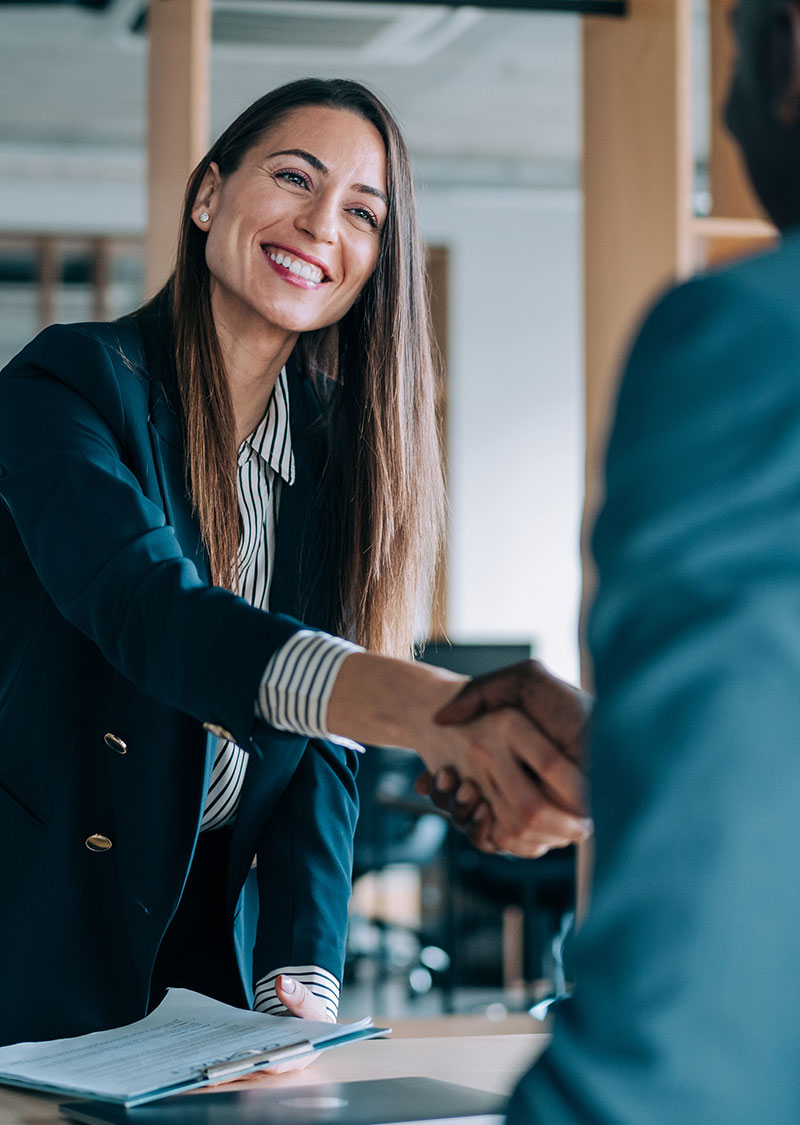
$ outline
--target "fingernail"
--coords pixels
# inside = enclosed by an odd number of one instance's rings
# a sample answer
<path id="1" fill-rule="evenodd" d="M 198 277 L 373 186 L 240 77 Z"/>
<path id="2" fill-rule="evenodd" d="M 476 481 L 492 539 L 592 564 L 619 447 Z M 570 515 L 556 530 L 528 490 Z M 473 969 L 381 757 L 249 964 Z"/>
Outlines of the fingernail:
<path id="1" fill-rule="evenodd" d="M 481 804 L 472 816 L 473 823 L 482 823 L 489 817 L 489 807 L 485 804 Z"/>
<path id="2" fill-rule="evenodd" d="M 282 976 L 281 981 L 283 991 L 288 994 L 294 994 L 298 989 L 298 982 L 293 978 L 285 976 Z"/>
<path id="3" fill-rule="evenodd" d="M 472 787 L 469 782 L 463 782 L 456 791 L 455 797 L 456 801 L 465 803 L 469 800 L 472 793 Z"/>
<path id="4" fill-rule="evenodd" d="M 437 788 L 442 789 L 449 789 L 452 784 L 452 772 L 446 767 L 442 767 L 436 772 L 434 780 Z"/>

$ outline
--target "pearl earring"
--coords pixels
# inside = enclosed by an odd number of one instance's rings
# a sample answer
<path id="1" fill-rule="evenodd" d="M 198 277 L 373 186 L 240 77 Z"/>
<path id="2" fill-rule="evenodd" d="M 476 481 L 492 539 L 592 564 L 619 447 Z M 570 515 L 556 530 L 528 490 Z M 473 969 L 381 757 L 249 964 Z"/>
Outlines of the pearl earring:
<path id="1" fill-rule="evenodd" d="M 199 220 L 204 223 L 209 221 L 210 216 L 207 211 L 203 211 L 199 216 Z"/>

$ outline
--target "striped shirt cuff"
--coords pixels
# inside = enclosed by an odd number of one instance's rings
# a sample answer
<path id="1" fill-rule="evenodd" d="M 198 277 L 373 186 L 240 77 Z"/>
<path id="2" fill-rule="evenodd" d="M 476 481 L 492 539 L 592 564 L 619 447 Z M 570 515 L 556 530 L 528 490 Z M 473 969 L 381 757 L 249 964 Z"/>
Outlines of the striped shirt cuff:
<path id="1" fill-rule="evenodd" d="M 273 1015 L 286 1015 L 291 1014 L 277 996 L 275 988 L 277 977 L 283 973 L 303 983 L 312 993 L 322 1001 L 331 1020 L 337 1020 L 340 992 L 340 984 L 336 977 L 326 970 L 314 965 L 287 966 L 274 970 L 262 978 L 255 987 L 254 1009 L 263 1013 Z"/>
<path id="2" fill-rule="evenodd" d="M 256 711 L 260 718 L 280 730 L 322 738 L 359 751 L 363 749 L 359 744 L 343 737 L 330 734 L 327 728 L 327 712 L 329 700 L 341 665 L 347 656 L 355 652 L 364 652 L 363 648 L 325 633 L 300 629 L 273 655 L 267 665 L 259 688 Z"/>

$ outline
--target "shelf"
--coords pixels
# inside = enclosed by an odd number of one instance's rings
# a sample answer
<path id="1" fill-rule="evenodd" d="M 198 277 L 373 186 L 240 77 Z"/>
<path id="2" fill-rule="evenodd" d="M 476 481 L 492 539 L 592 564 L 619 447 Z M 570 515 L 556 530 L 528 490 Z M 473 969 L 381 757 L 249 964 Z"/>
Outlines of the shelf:
<path id="1" fill-rule="evenodd" d="M 777 237 L 777 230 L 766 221 L 755 218 L 694 217 L 690 222 L 691 233 L 695 240 L 694 264 L 696 269 L 717 267 L 751 254 L 766 250 L 773 244 Z"/>
<path id="2" fill-rule="evenodd" d="M 721 240 L 726 242 L 739 241 L 743 243 L 753 242 L 760 243 L 769 242 L 777 237 L 777 232 L 771 224 L 763 220 L 747 218 L 696 217 L 691 220 L 692 234 L 707 241 Z"/>

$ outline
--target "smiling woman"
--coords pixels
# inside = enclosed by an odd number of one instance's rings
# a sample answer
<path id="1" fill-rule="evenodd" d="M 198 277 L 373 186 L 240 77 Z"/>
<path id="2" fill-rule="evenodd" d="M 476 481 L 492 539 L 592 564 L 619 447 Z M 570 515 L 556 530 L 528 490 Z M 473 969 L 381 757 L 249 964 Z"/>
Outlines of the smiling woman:
<path id="1" fill-rule="evenodd" d="M 447 764 L 476 779 L 492 804 L 492 844 L 531 852 L 584 835 L 580 772 L 529 722 L 506 711 L 451 727 L 432 719 L 459 687 L 458 677 L 407 660 L 438 547 L 443 505 L 425 291 L 410 164 L 397 125 L 372 92 L 350 81 L 309 79 L 276 90 L 251 106 L 226 130 L 194 172 L 187 188 L 175 272 L 149 304 L 115 323 L 51 327 L 0 372 L 0 613 L 9 638 L 0 655 L 0 1043 L 82 1033 L 138 1019 L 172 986 L 190 987 L 230 1003 L 335 1019 L 342 970 L 356 801 L 354 740 L 416 747 L 432 772 Z"/>
<path id="2" fill-rule="evenodd" d="M 329 497 L 342 509 L 328 515 L 329 546 L 338 558 L 336 599 L 341 631 L 370 647 L 400 655 L 409 653 L 418 609 L 424 602 L 441 525 L 442 481 L 433 410 L 433 372 L 422 262 L 410 165 L 398 127 L 379 100 L 357 83 L 305 80 L 265 95 L 230 126 L 195 170 L 188 185 L 174 288 L 179 347 L 185 335 L 191 351 L 198 334 L 182 321 L 213 320 L 216 331 L 199 370 L 188 355 L 183 367 L 187 396 L 196 388 L 204 402 L 219 403 L 219 416 L 213 423 L 205 409 L 193 413 L 201 434 L 188 433 L 190 471 L 197 477 L 193 492 L 214 575 L 229 585 L 235 568 L 239 525 L 232 480 L 210 468 L 228 460 L 205 448 L 211 430 L 221 440 L 242 439 L 262 415 L 277 375 L 295 346 L 305 372 L 323 371 L 338 387 L 329 478 L 339 478 Z M 370 418 L 371 437 L 362 429 Z"/>

